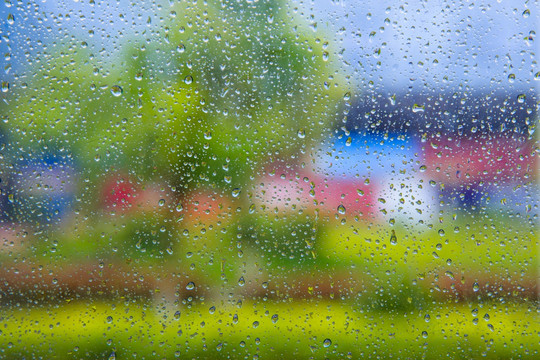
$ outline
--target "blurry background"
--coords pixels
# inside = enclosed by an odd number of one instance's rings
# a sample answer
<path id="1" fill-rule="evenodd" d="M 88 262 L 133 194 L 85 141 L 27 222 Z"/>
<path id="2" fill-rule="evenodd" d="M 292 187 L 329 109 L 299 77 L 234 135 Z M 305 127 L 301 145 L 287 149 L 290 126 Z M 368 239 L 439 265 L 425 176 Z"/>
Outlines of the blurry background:
<path id="1" fill-rule="evenodd" d="M 536 2 L 409 2 L 405 4 L 341 1 L 82 1 L 5 1 L 0 7 L 0 98 L 0 302 L 2 310 L 0 358 L 170 358 L 174 357 L 235 358 L 375 358 L 379 357 L 476 358 L 537 357 L 540 348 L 538 306 L 538 89 L 540 74 L 536 60 L 538 9 Z"/>

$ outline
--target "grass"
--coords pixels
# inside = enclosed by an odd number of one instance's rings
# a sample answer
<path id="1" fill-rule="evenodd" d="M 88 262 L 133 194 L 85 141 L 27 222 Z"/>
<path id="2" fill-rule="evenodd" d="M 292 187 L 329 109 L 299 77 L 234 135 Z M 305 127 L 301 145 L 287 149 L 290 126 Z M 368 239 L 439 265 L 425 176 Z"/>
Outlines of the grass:
<path id="1" fill-rule="evenodd" d="M 426 309 L 407 312 L 367 312 L 348 304 L 332 302 L 297 301 L 277 303 L 245 302 L 241 305 L 224 302 L 202 303 L 175 308 L 145 303 L 74 303 L 60 305 L 51 309 L 39 308 L 14 308 L 3 311 L 0 338 L 1 358 L 86 359 L 106 359 L 112 354 L 121 359 L 222 358 L 238 359 L 259 357 L 264 358 L 414 358 L 437 359 L 441 358 L 464 359 L 477 358 L 502 359 L 515 357 L 535 359 L 540 355 L 540 322 L 537 308 L 521 304 L 439 304 Z"/>

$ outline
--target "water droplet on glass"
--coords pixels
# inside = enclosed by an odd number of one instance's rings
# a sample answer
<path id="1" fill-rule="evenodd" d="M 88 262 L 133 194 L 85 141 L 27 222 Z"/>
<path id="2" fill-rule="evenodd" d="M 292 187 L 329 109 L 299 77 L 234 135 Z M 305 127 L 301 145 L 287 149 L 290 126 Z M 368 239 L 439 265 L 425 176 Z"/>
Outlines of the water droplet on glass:
<path id="1" fill-rule="evenodd" d="M 238 197 L 241 191 L 239 188 L 236 188 L 232 190 L 232 196 L 236 198 L 237 197 Z"/>
<path id="2" fill-rule="evenodd" d="M 390 242 L 392 245 L 396 245 L 398 240 L 397 241 L 397 237 L 395 231 L 396 230 L 392 230 L 391 236 L 390 238 Z"/>
<path id="3" fill-rule="evenodd" d="M 14 24 L 15 19 L 14 15 L 10 13 L 9 15 L 8 13 L 7 20 L 8 24 L 10 25 Z"/>
<path id="4" fill-rule="evenodd" d="M 108 316 L 106 319 L 107 323 L 112 323 L 113 319 L 113 317 L 112 316 Z"/>
<path id="5" fill-rule="evenodd" d="M 304 139 L 305 137 L 305 129 L 301 129 L 299 130 L 298 131 L 297 135 L 300 139 Z"/>
<path id="6" fill-rule="evenodd" d="M 344 214 L 346 213 L 346 209 L 343 205 L 339 205 L 337 209 L 338 213 L 343 215 Z"/>
<path id="7" fill-rule="evenodd" d="M 186 286 L 186 290 L 194 290 L 195 288 L 195 283 L 193 282 L 189 282 Z"/>
<path id="8" fill-rule="evenodd" d="M 512 73 L 508 75 L 508 80 L 510 83 L 514 83 L 516 77 L 515 74 Z"/>
<path id="9" fill-rule="evenodd" d="M 415 113 L 424 112 L 425 110 L 425 105 L 414 104 L 412 108 L 413 113 Z"/>
<path id="10" fill-rule="evenodd" d="M 479 287 L 480 289 L 478 282 L 474 282 L 473 287 L 473 291 L 475 292 L 479 291 Z"/>
<path id="11" fill-rule="evenodd" d="M 326 348 L 329 348 L 327 347 L 331 346 L 332 342 L 331 340 L 327 338 L 327 340 L 326 338 L 323 342 L 323 346 Z"/>
<path id="12" fill-rule="evenodd" d="M 323 62 L 324 61 L 328 61 L 329 59 L 329 53 L 325 51 L 324 51 L 322 55 Z"/>
<path id="13" fill-rule="evenodd" d="M 527 9 L 523 11 L 522 15 L 524 18 L 528 18 L 530 15 L 530 11 L 531 10 Z"/>
<path id="14" fill-rule="evenodd" d="M 158 205 L 161 207 L 165 205 L 165 201 L 164 199 L 160 199 L 158 202 Z"/>
<path id="15" fill-rule="evenodd" d="M 183 44 L 179 44 L 176 49 L 178 53 L 183 53 L 185 50 L 185 46 Z"/>
<path id="16" fill-rule="evenodd" d="M 273 314 L 271 318 L 273 323 L 277 323 L 278 319 L 278 315 L 277 314 Z"/>
<path id="17" fill-rule="evenodd" d="M 181 312 L 180 311 L 176 311 L 174 315 L 174 319 L 177 320 L 179 320 L 181 315 Z"/>
<path id="18" fill-rule="evenodd" d="M 123 90 L 119 85 L 115 85 L 111 87 L 111 94 L 116 97 L 122 96 Z"/>
<path id="19" fill-rule="evenodd" d="M 517 97 L 518 104 L 519 103 L 524 103 L 526 99 L 526 95 L 524 94 L 519 94 Z"/>
<path id="20" fill-rule="evenodd" d="M 422 331 L 422 336 L 423 338 L 427 338 L 428 336 L 428 335 L 427 331 Z"/>
<path id="21" fill-rule="evenodd" d="M 238 279 L 238 285 L 240 286 L 244 286 L 245 284 L 245 279 L 243 277 L 240 277 L 239 281 Z"/>
<path id="22" fill-rule="evenodd" d="M 1 90 L 4 94 L 5 93 L 9 91 L 9 82 L 5 81 L 2 81 L 1 86 Z"/>
<path id="23" fill-rule="evenodd" d="M 108 360 L 114 360 L 116 359 L 116 355 L 114 351 L 109 355 Z"/>
<path id="24" fill-rule="evenodd" d="M 192 83 L 193 81 L 193 77 L 189 75 L 185 77 L 184 82 L 184 83 L 188 85 Z"/>

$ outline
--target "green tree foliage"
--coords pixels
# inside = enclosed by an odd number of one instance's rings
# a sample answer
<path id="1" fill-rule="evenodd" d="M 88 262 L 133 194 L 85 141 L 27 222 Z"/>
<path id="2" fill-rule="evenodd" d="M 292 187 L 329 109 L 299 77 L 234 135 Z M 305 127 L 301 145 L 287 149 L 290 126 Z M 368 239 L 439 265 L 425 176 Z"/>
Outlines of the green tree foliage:
<path id="1" fill-rule="evenodd" d="M 91 174 L 97 169 L 109 168 L 123 169 L 143 178 L 164 177 L 174 185 L 191 188 L 204 181 L 219 187 L 227 187 L 247 181 L 250 173 L 271 157 L 288 157 L 308 148 L 320 138 L 332 122 L 338 119 L 344 96 L 348 91 L 346 81 L 329 53 L 330 49 L 321 34 L 302 23 L 293 8 L 275 2 L 237 3 L 196 1 L 192 3 L 178 3 L 162 9 L 163 15 L 158 19 L 149 19 L 149 30 L 135 35 L 123 42 L 121 61 L 93 55 L 83 42 L 76 41 L 69 47 L 45 56 L 33 71 L 26 84 L 11 92 L 6 112 L 7 124 L 4 128 L 14 148 L 23 148 L 36 152 L 67 152 Z"/>

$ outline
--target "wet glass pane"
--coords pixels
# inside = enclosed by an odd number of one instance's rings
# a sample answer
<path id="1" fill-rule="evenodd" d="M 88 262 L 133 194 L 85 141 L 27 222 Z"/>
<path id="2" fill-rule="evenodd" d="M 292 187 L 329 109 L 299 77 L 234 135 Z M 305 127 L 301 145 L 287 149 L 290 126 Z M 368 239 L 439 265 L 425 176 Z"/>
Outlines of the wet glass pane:
<path id="1" fill-rule="evenodd" d="M 0 12 L 0 359 L 140 359 L 217 358 L 245 359 L 362 358 L 495 359 L 540 357 L 539 277 L 538 89 L 540 77 L 536 38 L 540 9 L 534 1 L 425 2 L 254 0 L 133 1 L 75 0 L 50 1 L 4 0 Z"/>

